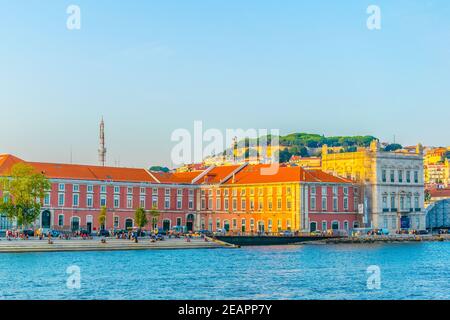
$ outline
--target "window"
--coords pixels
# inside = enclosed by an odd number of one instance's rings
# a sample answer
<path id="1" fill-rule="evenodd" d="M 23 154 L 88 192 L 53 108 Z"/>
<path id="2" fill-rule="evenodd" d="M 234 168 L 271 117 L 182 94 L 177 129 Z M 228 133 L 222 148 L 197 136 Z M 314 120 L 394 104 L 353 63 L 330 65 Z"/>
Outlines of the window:
<path id="1" fill-rule="evenodd" d="M 382 172 L 382 182 L 387 182 L 387 174 L 385 169 L 383 169 Z"/>
<path id="2" fill-rule="evenodd" d="M 396 209 L 396 199 L 395 195 L 392 195 L 391 198 L 391 211 L 396 211 L 397 207 Z"/>
<path id="3" fill-rule="evenodd" d="M 255 206 L 254 205 L 254 199 L 250 199 L 250 210 L 254 210 Z"/>
<path id="4" fill-rule="evenodd" d="M 311 188 L 311 194 L 314 195 L 316 194 L 316 188 L 317 187 L 313 186 Z"/>
<path id="5" fill-rule="evenodd" d="M 152 194 L 153 196 L 157 196 L 158 194 L 158 188 L 152 188 Z"/>
<path id="6" fill-rule="evenodd" d="M 220 221 L 220 219 L 216 219 L 216 228 L 219 229 L 221 228 Z"/>
<path id="7" fill-rule="evenodd" d="M 73 194 L 73 205 L 74 207 L 78 207 L 79 205 L 79 195 L 80 194 L 77 193 Z"/>
<path id="8" fill-rule="evenodd" d="M 222 199 L 218 198 L 216 200 L 216 210 L 221 210 L 221 200 Z"/>
<path id="9" fill-rule="evenodd" d="M 282 210 L 282 198 L 278 198 L 277 201 L 277 208 L 278 210 Z"/>
<path id="10" fill-rule="evenodd" d="M 102 185 L 101 188 L 101 193 L 106 193 L 106 185 Z"/>
<path id="11" fill-rule="evenodd" d="M 289 195 L 291 194 L 291 187 L 287 187 L 286 190 L 286 194 Z"/>
<path id="12" fill-rule="evenodd" d="M 311 210 L 316 210 L 316 198 L 315 196 L 311 196 L 310 202 L 311 202 L 310 204 Z"/>
<path id="13" fill-rule="evenodd" d="M 347 196 L 348 195 L 348 191 L 349 191 L 348 187 L 344 187 L 343 190 L 344 195 Z"/>
<path id="14" fill-rule="evenodd" d="M 63 192 L 65 191 L 65 184 L 61 183 L 58 185 L 58 191 Z"/>
<path id="15" fill-rule="evenodd" d="M 140 196 L 140 199 L 139 204 L 140 208 L 145 208 L 146 204 L 145 201 L 146 203 L 145 198 L 145 196 Z"/>
<path id="16" fill-rule="evenodd" d="M 236 229 L 237 227 L 237 219 L 233 218 L 232 221 L 232 225 L 233 229 Z"/>
<path id="17" fill-rule="evenodd" d="M 348 197 L 344 197 L 343 204 L 344 210 L 347 211 L 349 209 L 348 206 L 349 208 L 348 203 Z"/>
<path id="18" fill-rule="evenodd" d="M 232 191 L 233 198 L 234 197 L 238 196 L 237 195 L 237 190 L 238 192 L 237 188 L 233 188 Z"/>
<path id="19" fill-rule="evenodd" d="M 131 196 L 127 196 L 127 208 L 130 208 L 128 209 L 132 208 L 133 204 L 133 197 Z"/>
<path id="20" fill-rule="evenodd" d="M 287 210 L 291 210 L 292 206 L 292 204 L 291 199 L 287 199 L 286 206 Z"/>
<path id="21" fill-rule="evenodd" d="M 322 221 L 322 231 L 326 231 L 327 229 L 327 221 Z"/>
<path id="22" fill-rule="evenodd" d="M 420 209 L 419 198 L 420 197 L 416 196 L 414 198 L 414 204 L 416 211 L 419 211 Z"/>
<path id="23" fill-rule="evenodd" d="M 114 219 L 114 228 L 117 228 L 115 229 L 119 228 L 119 217 L 115 216 Z"/>
<path id="24" fill-rule="evenodd" d="M 120 197 L 117 195 L 115 195 L 114 198 L 114 208 L 119 208 L 120 206 Z"/>
<path id="25" fill-rule="evenodd" d="M 59 215 L 58 216 L 58 226 L 63 227 L 64 225 L 64 216 L 65 215 L 61 214 Z"/>
<path id="26" fill-rule="evenodd" d="M 395 172 L 394 170 L 390 170 L 390 182 L 393 183 L 395 182 Z"/>
<path id="27" fill-rule="evenodd" d="M 170 196 L 171 192 L 170 188 L 166 188 L 165 191 L 165 196 Z"/>
<path id="28" fill-rule="evenodd" d="M 272 211 L 273 207 L 272 199 L 270 198 L 268 201 L 268 210 L 271 211 Z"/>
<path id="29" fill-rule="evenodd" d="M 338 199 L 339 198 L 335 197 L 333 199 L 333 211 L 338 211 Z"/>
<path id="30" fill-rule="evenodd" d="M 58 196 L 58 206 L 62 206 L 60 207 L 64 206 L 65 202 L 65 197 L 64 193 L 59 193 Z"/>
<path id="31" fill-rule="evenodd" d="M 181 189 L 177 189 L 177 196 L 182 196 L 183 194 L 183 190 Z"/>
<path id="32" fill-rule="evenodd" d="M 232 202 L 232 208 L 235 212 L 237 209 L 237 199 L 233 199 Z"/>
<path id="33" fill-rule="evenodd" d="M 146 188 L 144 187 L 140 187 L 140 193 L 141 195 L 145 195 L 146 193 Z"/>
<path id="34" fill-rule="evenodd" d="M 93 185 L 87 185 L 87 192 L 89 193 L 93 193 L 94 188 Z"/>
<path id="35" fill-rule="evenodd" d="M 419 178 L 418 171 L 414 171 L 414 183 L 418 183 L 419 182 Z"/>
<path id="36" fill-rule="evenodd" d="M 191 211 L 192 210 L 194 209 L 194 202 L 192 198 L 189 198 L 188 203 L 188 207 Z"/>
<path id="37" fill-rule="evenodd" d="M 169 209 L 170 207 L 170 199 L 169 197 L 165 197 L 165 202 L 164 207 L 165 209 Z"/>
<path id="38" fill-rule="evenodd" d="M 349 225 L 348 221 L 344 221 L 344 230 L 349 230 Z"/>
<path id="39" fill-rule="evenodd" d="M 383 212 L 385 212 L 389 211 L 388 207 L 388 203 L 387 196 L 383 196 L 382 199 Z"/>
<path id="40" fill-rule="evenodd" d="M 327 195 L 327 188 L 328 187 L 324 186 L 322 188 L 322 195 Z"/>
<path id="41" fill-rule="evenodd" d="M 50 193 L 46 193 L 44 196 L 44 206 L 50 206 Z"/>
<path id="42" fill-rule="evenodd" d="M 410 195 L 408 195 L 406 199 L 407 200 L 406 203 L 406 209 L 409 209 L 411 212 L 412 206 L 412 199 Z"/>
<path id="43" fill-rule="evenodd" d="M 403 172 L 404 171 L 400 170 L 398 172 L 398 177 L 399 183 L 403 183 Z"/>
<path id="44" fill-rule="evenodd" d="M 244 196 L 242 197 L 246 196 L 246 190 L 244 187 L 241 191 L 241 196 Z"/>
<path id="45" fill-rule="evenodd" d="M 114 193 L 116 194 L 120 194 L 120 187 L 118 186 L 114 186 Z"/>
<path id="46" fill-rule="evenodd" d="M 152 199 L 152 208 L 158 208 L 158 198 L 157 196 L 153 196 Z"/>
<path id="47" fill-rule="evenodd" d="M 246 210 L 246 199 L 242 199 L 241 202 L 241 210 Z"/>
<path id="48" fill-rule="evenodd" d="M 176 222 L 177 226 L 181 226 L 182 224 L 182 220 L 179 216 L 176 220 Z"/>
<path id="49" fill-rule="evenodd" d="M 268 222 L 268 226 L 269 232 L 272 232 L 272 225 L 273 227 L 272 219 L 269 219 Z"/>
<path id="50" fill-rule="evenodd" d="M 216 195 L 218 198 L 221 194 L 221 191 L 222 190 L 218 189 L 216 191 Z"/>
<path id="51" fill-rule="evenodd" d="M 128 195 L 132 195 L 133 193 L 133 188 L 131 187 L 127 187 L 127 193 Z"/>
<path id="52" fill-rule="evenodd" d="M 194 190 L 192 189 L 190 189 L 188 195 L 189 193 L 189 196 L 193 197 L 194 195 Z"/>
<path id="53" fill-rule="evenodd" d="M 333 186 L 332 190 L 333 188 L 333 195 L 338 195 L 338 186 Z"/>
<path id="54" fill-rule="evenodd" d="M 229 199 L 224 199 L 224 210 L 229 210 Z"/>
<path id="55" fill-rule="evenodd" d="M 177 200 L 177 209 L 181 209 L 182 207 L 182 198 L 178 197 Z"/>
<path id="56" fill-rule="evenodd" d="M 92 208 L 93 206 L 93 196 L 92 194 L 88 194 L 86 200 L 87 206 L 88 208 Z"/>
<path id="57" fill-rule="evenodd" d="M 394 217 L 392 219 L 392 229 L 397 229 L 397 219 L 398 218 Z"/>
<path id="58" fill-rule="evenodd" d="M 406 179 L 407 183 L 410 183 L 411 181 L 411 173 L 408 169 L 406 172 Z"/>
<path id="59" fill-rule="evenodd" d="M 208 209 L 211 210 L 213 209 L 213 200 L 211 196 L 209 199 L 208 197 Z"/>
<path id="60" fill-rule="evenodd" d="M 258 203 L 258 208 L 260 211 L 263 210 L 263 198 L 259 198 Z"/>
<path id="61" fill-rule="evenodd" d="M 405 210 L 405 198 L 404 196 L 400 196 L 400 208 L 402 211 Z"/>
<path id="62" fill-rule="evenodd" d="M 254 231 L 254 227 L 255 225 L 254 224 L 255 222 L 253 218 L 251 219 L 250 220 L 250 227 L 251 231 Z"/>
<path id="63" fill-rule="evenodd" d="M 255 194 L 254 189 L 254 188 L 250 188 L 250 196 L 254 196 L 254 192 Z"/>
<path id="64" fill-rule="evenodd" d="M 73 192 L 79 192 L 79 185 L 78 184 L 74 184 L 73 187 Z"/>
<path id="65" fill-rule="evenodd" d="M 326 197 L 322 197 L 322 210 L 325 211 L 327 210 L 327 199 Z"/>
<path id="66" fill-rule="evenodd" d="M 203 198 L 201 200 L 201 209 L 204 210 L 206 209 L 206 200 L 207 199 Z"/>
<path id="67" fill-rule="evenodd" d="M 106 195 L 101 195 L 100 200 L 100 206 L 102 207 L 106 207 L 107 202 Z"/>

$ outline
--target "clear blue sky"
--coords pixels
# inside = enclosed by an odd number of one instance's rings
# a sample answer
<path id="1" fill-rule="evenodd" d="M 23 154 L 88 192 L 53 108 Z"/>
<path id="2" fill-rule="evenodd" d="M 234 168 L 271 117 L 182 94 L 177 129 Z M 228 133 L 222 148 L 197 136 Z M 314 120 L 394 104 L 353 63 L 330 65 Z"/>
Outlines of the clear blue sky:
<path id="1" fill-rule="evenodd" d="M 105 116 L 109 165 L 120 158 L 121 165 L 146 166 L 153 164 L 170 164 L 171 132 L 178 128 L 192 129 L 194 120 L 203 120 L 205 128 L 280 128 L 282 133 L 311 132 L 332 135 L 372 134 L 382 139 L 406 144 L 449 145 L 450 95 L 450 4 L 449 0 L 345 1 L 206 0 L 114 1 L 0 0 L 0 153 L 12 153 L 29 160 L 69 162 L 72 148 L 74 163 L 97 163 L 98 125 L 101 116 Z M 366 7 L 371 4 L 380 5 L 382 14 L 382 30 L 370 32 L 366 27 Z M 81 7 L 81 31 L 69 31 L 66 27 L 66 7 L 75 3 Z"/>

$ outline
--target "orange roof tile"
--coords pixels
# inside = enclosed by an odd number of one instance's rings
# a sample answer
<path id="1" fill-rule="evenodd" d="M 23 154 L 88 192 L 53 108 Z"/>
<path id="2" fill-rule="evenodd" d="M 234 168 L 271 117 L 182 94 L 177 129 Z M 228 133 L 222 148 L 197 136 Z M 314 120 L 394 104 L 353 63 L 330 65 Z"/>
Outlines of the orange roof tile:
<path id="1" fill-rule="evenodd" d="M 151 174 L 162 183 L 166 183 L 171 184 L 169 183 L 178 184 L 190 184 L 196 177 L 200 175 L 203 171 L 199 171 L 179 172 L 156 172 L 152 171 Z"/>
<path id="2" fill-rule="evenodd" d="M 331 175 L 319 170 L 307 170 L 301 167 L 286 167 L 280 166 L 275 174 L 271 175 L 264 175 L 260 172 L 262 168 L 269 168 L 269 165 L 249 165 L 237 173 L 234 177 L 234 179 L 229 179 L 225 184 L 246 184 L 269 183 L 298 182 L 308 182 L 331 183 L 351 183 L 350 180 L 345 179 Z"/>

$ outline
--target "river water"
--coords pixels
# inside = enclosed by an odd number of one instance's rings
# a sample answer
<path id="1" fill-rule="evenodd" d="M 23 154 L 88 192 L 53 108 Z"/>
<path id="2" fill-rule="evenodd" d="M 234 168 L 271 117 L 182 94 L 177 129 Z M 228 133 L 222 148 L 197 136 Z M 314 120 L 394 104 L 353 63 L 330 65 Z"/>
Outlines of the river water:
<path id="1" fill-rule="evenodd" d="M 237 249 L 157 250 L 112 252 L 87 252 L 0 254 L 0 299 L 450 299 L 450 241 L 429 243 L 377 244 L 363 245 L 320 245 L 253 247 Z M 379 270 L 379 290 L 376 282 L 370 281 L 368 288 L 368 278 L 373 279 L 367 271 L 368 266 L 377 266 Z"/>

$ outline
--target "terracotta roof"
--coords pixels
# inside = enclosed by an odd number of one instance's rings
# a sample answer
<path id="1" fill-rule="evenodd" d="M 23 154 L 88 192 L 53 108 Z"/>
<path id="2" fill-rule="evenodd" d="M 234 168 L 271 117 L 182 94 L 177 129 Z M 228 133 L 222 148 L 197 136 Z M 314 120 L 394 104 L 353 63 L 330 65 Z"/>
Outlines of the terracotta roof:
<path id="1" fill-rule="evenodd" d="M 184 184 L 190 184 L 192 181 L 194 179 L 202 173 L 203 171 L 178 172 L 156 172 L 152 171 L 151 174 L 162 183 Z"/>
<path id="2" fill-rule="evenodd" d="M 21 159 L 9 154 L 0 154 L 0 174 L 9 172 L 9 171 L 13 165 L 19 163 L 19 162 L 23 162 L 25 161 Z"/>
<path id="3" fill-rule="evenodd" d="M 54 179 L 94 180 L 99 180 L 103 181 L 108 180 L 120 182 L 140 182 L 157 183 L 145 169 L 109 167 L 87 165 L 69 164 L 46 163 L 38 162 L 28 162 L 11 155 L 0 155 L 0 174 L 4 175 L 9 173 L 9 171 L 14 164 L 21 162 L 27 163 L 35 168 L 37 172 L 43 173 L 47 178 Z"/>
<path id="4" fill-rule="evenodd" d="M 220 183 L 228 176 L 234 171 L 238 169 L 241 165 L 232 165 L 228 166 L 218 166 L 211 169 L 202 177 L 195 183 L 197 184 L 215 184 Z"/>
<path id="5" fill-rule="evenodd" d="M 339 183 L 352 183 L 352 181 L 350 180 L 334 176 L 319 170 L 307 170 L 301 167 L 284 167 L 280 166 L 275 174 L 271 175 L 265 175 L 261 174 L 261 169 L 265 168 L 269 168 L 269 165 L 249 165 L 240 171 L 232 178 L 227 181 L 226 184 L 249 184 L 266 183 L 289 182 L 306 182 Z"/>
<path id="6" fill-rule="evenodd" d="M 434 189 L 428 190 L 432 198 L 450 198 L 450 188 L 445 188 L 447 189 Z"/>

